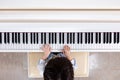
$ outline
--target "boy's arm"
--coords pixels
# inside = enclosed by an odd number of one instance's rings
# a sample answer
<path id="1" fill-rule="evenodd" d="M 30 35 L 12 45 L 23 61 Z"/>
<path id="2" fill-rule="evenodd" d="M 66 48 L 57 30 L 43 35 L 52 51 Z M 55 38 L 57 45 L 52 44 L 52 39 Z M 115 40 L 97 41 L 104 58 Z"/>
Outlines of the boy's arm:
<path id="1" fill-rule="evenodd" d="M 77 67 L 76 59 L 72 57 L 70 56 L 71 55 L 67 56 L 67 59 L 71 61 L 72 65 L 74 70 L 78 68 Z"/>
<path id="2" fill-rule="evenodd" d="M 74 69 L 74 71 L 77 67 L 76 61 L 75 58 L 73 58 L 70 54 L 70 47 L 66 45 L 65 44 L 63 51 L 64 56 L 65 55 L 68 60 L 70 60 Z"/>
<path id="3" fill-rule="evenodd" d="M 76 61 L 76 59 L 74 57 L 71 61 L 72 65 L 74 70 L 78 68 Z"/>
<path id="4" fill-rule="evenodd" d="M 45 60 L 41 59 L 38 61 L 38 63 L 37 67 L 39 71 L 41 76 L 43 76 L 43 74 L 45 66 Z"/>
<path id="5" fill-rule="evenodd" d="M 46 62 L 45 61 L 48 57 L 51 51 L 51 49 L 50 45 L 46 44 L 47 45 L 43 45 L 42 49 L 44 53 L 43 57 L 38 61 L 38 65 L 37 66 L 40 73 L 40 75 L 44 76 L 43 75 L 43 74 Z"/>

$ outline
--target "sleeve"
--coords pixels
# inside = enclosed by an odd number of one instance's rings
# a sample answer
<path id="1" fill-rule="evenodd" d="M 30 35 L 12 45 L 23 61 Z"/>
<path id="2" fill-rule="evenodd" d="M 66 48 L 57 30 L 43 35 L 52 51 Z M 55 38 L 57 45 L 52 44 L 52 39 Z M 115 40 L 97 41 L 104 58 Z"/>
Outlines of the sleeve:
<path id="1" fill-rule="evenodd" d="M 38 63 L 37 67 L 39 71 L 41 76 L 43 76 L 44 69 L 45 67 L 45 60 L 40 59 L 38 62 Z"/>
<path id="2" fill-rule="evenodd" d="M 71 61 L 74 71 L 75 70 L 78 68 L 76 61 L 76 59 L 74 57 Z"/>

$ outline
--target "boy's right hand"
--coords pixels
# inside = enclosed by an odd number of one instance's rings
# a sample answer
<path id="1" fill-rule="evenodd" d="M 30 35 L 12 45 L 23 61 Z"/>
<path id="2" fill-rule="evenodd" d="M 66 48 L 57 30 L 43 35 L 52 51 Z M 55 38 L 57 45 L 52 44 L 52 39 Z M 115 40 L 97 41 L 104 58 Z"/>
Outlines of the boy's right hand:
<path id="1" fill-rule="evenodd" d="M 51 48 L 49 44 L 46 44 L 42 46 L 42 49 L 44 53 L 44 56 L 42 58 L 43 60 L 47 59 L 49 55 L 51 52 Z"/>

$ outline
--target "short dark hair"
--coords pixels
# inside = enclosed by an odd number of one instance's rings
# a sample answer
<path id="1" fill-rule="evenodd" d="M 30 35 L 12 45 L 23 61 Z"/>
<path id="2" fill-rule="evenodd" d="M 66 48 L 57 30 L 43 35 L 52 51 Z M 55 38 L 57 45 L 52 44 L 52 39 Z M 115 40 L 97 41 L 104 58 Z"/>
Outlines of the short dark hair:
<path id="1" fill-rule="evenodd" d="M 58 58 L 51 59 L 47 64 L 45 67 L 44 74 L 44 80 L 73 80 L 74 78 L 74 74 L 72 65 L 70 61 L 65 57 L 56 57 Z"/>

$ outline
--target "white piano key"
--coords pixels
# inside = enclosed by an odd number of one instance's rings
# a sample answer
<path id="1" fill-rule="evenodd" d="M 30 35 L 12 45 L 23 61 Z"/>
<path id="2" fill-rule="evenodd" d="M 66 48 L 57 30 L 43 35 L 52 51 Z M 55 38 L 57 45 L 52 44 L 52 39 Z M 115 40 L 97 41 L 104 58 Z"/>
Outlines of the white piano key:
<path id="1" fill-rule="evenodd" d="M 60 49 L 59 38 L 59 33 L 57 31 L 57 48 Z"/>
<path id="2" fill-rule="evenodd" d="M 2 44 L 4 44 L 4 33 L 2 33 Z"/>
<path id="3" fill-rule="evenodd" d="M 78 49 L 79 45 L 78 43 L 77 45 L 77 33 L 75 33 L 75 44 L 72 46 L 74 46 L 74 50 Z"/>
<path id="4" fill-rule="evenodd" d="M 53 38 L 52 42 L 53 41 L 52 45 L 52 49 L 55 50 L 55 42 L 54 44 L 55 40 L 55 35 L 54 34 L 56 33 L 52 33 L 52 40 Z"/>
<path id="5" fill-rule="evenodd" d="M 67 33 L 64 33 L 64 46 L 67 45 Z"/>
<path id="6" fill-rule="evenodd" d="M 77 33 L 75 33 L 75 44 L 67 44 L 66 40 L 67 38 L 67 33 L 64 33 L 64 44 L 59 44 L 59 33 L 57 33 L 57 44 L 51 44 L 51 46 L 54 50 L 52 51 L 62 51 L 64 45 L 67 45 L 71 47 L 71 51 L 76 51 L 74 50 L 79 51 L 96 51 L 94 50 L 99 51 L 101 50 L 102 51 L 108 50 L 106 51 L 111 50 L 113 50 L 118 51 L 120 48 L 119 44 L 115 43 L 114 45 L 114 36 L 112 31 L 112 43 L 110 44 L 103 44 L 103 34 L 101 31 L 101 44 L 96 44 L 95 41 L 95 33 L 93 33 L 93 42 L 95 43 L 91 44 L 85 44 L 85 36 L 84 36 L 85 34 L 83 33 L 83 44 L 77 44 Z M 40 36 L 40 32 L 39 35 L 39 44 L 31 44 L 30 39 L 30 33 L 28 33 L 28 44 L 23 44 L 23 36 L 21 32 L 20 35 L 20 43 L 22 40 L 22 43 L 18 44 L 14 43 L 13 45 L 12 40 L 12 33 L 10 33 L 10 44 L 7 43 L 6 45 L 4 42 L 4 33 L 2 33 L 2 42 L 4 43 L 0 44 L 0 48 L 1 52 L 3 50 L 7 50 L 5 51 L 9 50 L 13 50 L 26 51 L 24 50 L 28 51 L 32 50 L 33 51 L 40 50 L 40 46 L 42 46 L 44 45 L 40 43 L 41 38 Z M 48 44 L 48 33 L 46 35 L 47 37 L 46 38 Z M 43 37 L 44 39 L 44 34 Z M 52 38 L 51 39 L 52 41 Z"/>
<path id="7" fill-rule="evenodd" d="M 112 32 L 112 44 L 114 44 L 114 32 Z"/>
<path id="8" fill-rule="evenodd" d="M 62 51 L 63 47 L 63 42 L 62 44 L 63 36 L 61 32 L 61 41 L 60 48 Z"/>
<path id="9" fill-rule="evenodd" d="M 54 36 L 56 36 L 55 39 L 56 37 L 55 41 L 56 39 L 56 41 L 57 42 L 57 37 L 57 33 L 55 33 Z M 55 42 L 55 50 L 57 50 L 57 44 L 56 46 L 57 43 L 56 44 Z"/>
<path id="10" fill-rule="evenodd" d="M 73 32 L 72 34 L 72 38 L 71 49 L 74 49 L 73 42 Z"/>
<path id="11" fill-rule="evenodd" d="M 53 49 L 52 38 L 53 38 L 52 33 L 51 31 L 51 39 L 50 37 L 51 43 L 50 44 L 52 49 Z"/>
<path id="12" fill-rule="evenodd" d="M 47 31 L 46 36 L 46 44 L 49 44 L 49 33 Z"/>

